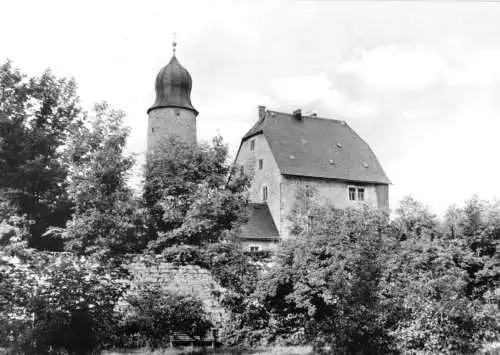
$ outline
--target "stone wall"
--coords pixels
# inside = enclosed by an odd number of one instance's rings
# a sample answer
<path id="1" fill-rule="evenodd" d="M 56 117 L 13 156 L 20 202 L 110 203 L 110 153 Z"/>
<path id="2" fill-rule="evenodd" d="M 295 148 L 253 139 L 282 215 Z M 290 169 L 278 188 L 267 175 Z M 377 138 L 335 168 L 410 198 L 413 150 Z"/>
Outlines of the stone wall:
<path id="1" fill-rule="evenodd" d="M 142 256 L 135 256 L 128 265 L 128 269 L 132 277 L 132 282 L 130 292 L 134 292 L 152 285 L 157 286 L 166 291 L 170 291 L 185 295 L 190 295 L 199 299 L 203 302 L 204 307 L 216 328 L 221 328 L 230 315 L 220 303 L 220 296 L 225 293 L 225 289 L 219 286 L 212 276 L 209 270 L 204 269 L 198 266 L 189 265 L 185 266 L 177 266 L 170 263 L 163 262 L 160 256 L 151 258 Z"/>
<path id="2" fill-rule="evenodd" d="M 156 108 L 149 112 L 148 123 L 148 136 L 147 140 L 148 152 L 151 152 L 154 146 L 159 142 L 163 141 L 167 136 L 172 135 L 180 137 L 183 140 L 191 144 L 195 144 L 197 135 L 196 128 L 196 114 L 192 110 L 170 107 L 165 108 Z"/>

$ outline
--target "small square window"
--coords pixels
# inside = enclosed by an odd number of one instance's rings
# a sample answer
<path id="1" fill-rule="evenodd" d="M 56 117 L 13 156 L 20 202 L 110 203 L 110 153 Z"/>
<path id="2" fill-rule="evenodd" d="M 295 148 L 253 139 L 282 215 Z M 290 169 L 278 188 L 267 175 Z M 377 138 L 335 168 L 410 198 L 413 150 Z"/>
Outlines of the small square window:
<path id="1" fill-rule="evenodd" d="M 267 186 L 264 186 L 262 189 L 262 199 L 264 202 L 267 201 L 268 195 L 268 190 Z"/>
<path id="2" fill-rule="evenodd" d="M 255 147 L 255 140 L 251 140 L 250 145 L 250 150 L 253 151 L 254 151 Z"/>
<path id="3" fill-rule="evenodd" d="M 365 192 L 364 188 L 358 188 L 358 193 L 357 197 L 359 198 L 356 198 L 360 201 L 364 201 L 364 192 Z"/>
<path id="4" fill-rule="evenodd" d="M 262 170 L 263 168 L 263 159 L 259 159 L 259 170 Z"/>
<path id="5" fill-rule="evenodd" d="M 352 187 L 349 187 L 349 200 L 351 201 L 355 201 L 356 199 L 356 188 Z"/>

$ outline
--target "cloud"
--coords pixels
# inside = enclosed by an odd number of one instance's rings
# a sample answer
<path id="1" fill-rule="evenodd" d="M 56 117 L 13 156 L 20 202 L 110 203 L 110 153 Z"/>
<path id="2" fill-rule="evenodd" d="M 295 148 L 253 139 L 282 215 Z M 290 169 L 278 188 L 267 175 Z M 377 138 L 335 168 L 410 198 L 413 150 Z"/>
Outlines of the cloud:
<path id="1" fill-rule="evenodd" d="M 392 45 L 379 47 L 368 51 L 362 48 L 357 50 L 353 58 L 348 61 L 341 64 L 338 70 L 339 74 L 354 74 L 360 77 L 367 84 L 373 87 L 388 90 L 414 90 L 424 88 L 438 81 L 440 74 L 444 72 L 446 67 L 440 55 L 431 49 L 421 44 L 405 46 Z"/>
<path id="2" fill-rule="evenodd" d="M 275 78 L 270 81 L 269 86 L 271 95 L 279 102 L 285 104 L 292 104 L 300 106 L 305 105 L 311 102 L 329 95 L 331 95 L 330 90 L 332 84 L 326 76 L 322 75 L 317 76 L 295 77 Z"/>

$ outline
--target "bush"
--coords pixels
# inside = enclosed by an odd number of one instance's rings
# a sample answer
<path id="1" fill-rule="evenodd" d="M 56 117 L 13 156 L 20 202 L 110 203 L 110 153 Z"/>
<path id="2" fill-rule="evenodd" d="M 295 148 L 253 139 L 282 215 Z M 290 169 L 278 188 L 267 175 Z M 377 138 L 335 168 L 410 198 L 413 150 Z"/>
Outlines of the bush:
<path id="1" fill-rule="evenodd" d="M 76 258 L 70 254 L 59 254 L 54 255 L 33 251 L 25 251 L 26 260 L 13 258 L 9 268 L 2 269 L 3 284 L 9 286 L 9 294 L 6 298 L 7 309 L 13 310 L 4 318 L 9 321 L 3 330 L 8 336 L 7 345 L 13 347 L 15 353 L 26 354 L 47 354 L 65 351 L 74 354 L 86 354 L 91 351 L 108 347 L 113 343 L 118 323 L 118 315 L 114 310 L 125 288 L 118 275 L 109 273 L 90 259 Z"/>
<path id="2" fill-rule="evenodd" d="M 139 294 L 128 296 L 127 301 L 130 307 L 127 308 L 127 314 L 123 321 L 121 326 L 122 332 L 122 336 L 135 338 L 137 343 L 128 345 L 142 346 L 146 345 L 153 349 L 163 346 L 167 346 L 172 339 L 174 333 L 182 333 L 190 337 L 195 340 L 202 340 L 212 326 L 203 308 L 202 302 L 189 296 L 175 294 L 155 288 L 142 290 Z"/>

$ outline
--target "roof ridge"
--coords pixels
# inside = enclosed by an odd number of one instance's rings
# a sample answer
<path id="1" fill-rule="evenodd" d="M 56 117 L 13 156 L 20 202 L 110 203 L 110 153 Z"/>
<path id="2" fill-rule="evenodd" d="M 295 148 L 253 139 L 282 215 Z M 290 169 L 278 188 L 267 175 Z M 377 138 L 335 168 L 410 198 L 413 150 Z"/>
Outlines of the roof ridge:
<path id="1" fill-rule="evenodd" d="M 344 123 L 347 125 L 347 123 L 345 119 L 329 118 L 317 116 L 302 114 L 302 117 L 306 117 L 311 119 L 320 120 L 331 121 L 341 123 L 341 124 Z M 267 110 L 268 113 L 273 113 L 293 117 L 293 113 L 290 113 L 273 110 Z"/>

